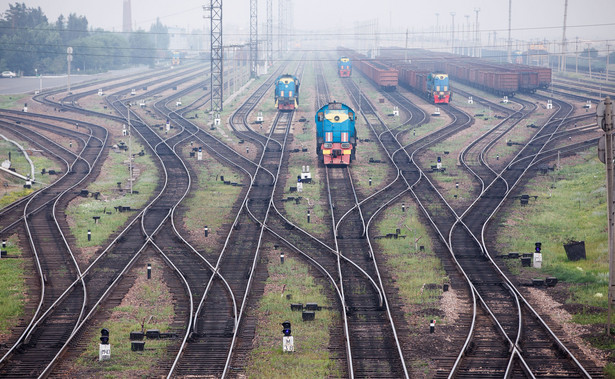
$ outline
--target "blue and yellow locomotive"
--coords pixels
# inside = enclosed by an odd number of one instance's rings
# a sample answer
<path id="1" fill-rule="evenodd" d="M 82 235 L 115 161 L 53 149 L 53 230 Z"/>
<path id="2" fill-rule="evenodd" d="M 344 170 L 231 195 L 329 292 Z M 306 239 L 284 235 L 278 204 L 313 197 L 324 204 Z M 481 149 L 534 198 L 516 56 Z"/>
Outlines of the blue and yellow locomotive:
<path id="1" fill-rule="evenodd" d="M 449 85 L 449 78 L 447 74 L 441 73 L 431 73 L 427 75 L 427 90 L 429 99 L 433 100 L 434 104 L 438 104 L 442 103 L 447 104 L 452 100 L 452 96 Z"/>
<path id="2" fill-rule="evenodd" d="M 180 65 L 181 61 L 181 55 L 179 51 L 173 51 L 172 56 L 172 65 L 175 66 Z"/>
<path id="3" fill-rule="evenodd" d="M 275 82 L 275 106 L 280 110 L 293 110 L 297 108 L 299 104 L 299 91 L 300 83 L 297 77 L 289 74 L 285 74 L 278 77 Z"/>
<path id="4" fill-rule="evenodd" d="M 338 73 L 339 77 L 350 77 L 352 72 L 352 64 L 350 60 L 350 58 L 344 56 L 339 59 L 337 63 L 338 65 Z"/>
<path id="5" fill-rule="evenodd" d="M 323 161 L 325 165 L 349 165 L 355 158 L 357 136 L 355 124 L 356 120 L 355 112 L 345 104 L 336 102 L 332 102 L 324 106 L 317 111 L 315 118 L 317 134 L 317 154 L 323 157 Z"/>

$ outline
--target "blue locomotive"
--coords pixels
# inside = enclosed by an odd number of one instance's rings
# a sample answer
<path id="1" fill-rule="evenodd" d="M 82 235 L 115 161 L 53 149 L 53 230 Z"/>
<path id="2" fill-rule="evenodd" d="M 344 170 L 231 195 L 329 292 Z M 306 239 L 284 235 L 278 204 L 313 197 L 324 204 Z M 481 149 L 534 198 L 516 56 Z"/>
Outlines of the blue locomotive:
<path id="1" fill-rule="evenodd" d="M 352 72 L 352 64 L 350 60 L 350 58 L 344 56 L 339 59 L 337 63 L 338 65 L 338 73 L 339 77 L 350 77 Z"/>
<path id="2" fill-rule="evenodd" d="M 430 73 L 427 77 L 427 91 L 429 95 L 429 99 L 433 101 L 435 105 L 441 103 L 448 104 L 452 99 L 452 95 L 449 86 L 449 78 L 447 74 L 441 73 Z"/>
<path id="3" fill-rule="evenodd" d="M 297 77 L 289 74 L 283 74 L 278 77 L 275 82 L 275 106 L 280 110 L 293 110 L 297 108 L 299 103 L 299 89 L 300 83 Z"/>
<path id="4" fill-rule="evenodd" d="M 355 123 L 356 118 L 355 113 L 351 108 L 342 103 L 333 102 L 324 106 L 317 111 L 315 118 L 317 134 L 317 154 L 321 156 L 325 165 L 349 165 L 351 161 L 355 159 L 356 144 L 357 138 Z"/>

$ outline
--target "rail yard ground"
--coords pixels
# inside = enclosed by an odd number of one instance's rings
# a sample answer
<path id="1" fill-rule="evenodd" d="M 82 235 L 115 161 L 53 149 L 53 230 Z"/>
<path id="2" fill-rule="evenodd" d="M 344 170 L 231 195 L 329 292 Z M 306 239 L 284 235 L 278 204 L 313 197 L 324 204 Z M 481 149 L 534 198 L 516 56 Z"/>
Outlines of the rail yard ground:
<path id="1" fill-rule="evenodd" d="M 510 198 L 495 222 L 490 237 L 497 253 L 494 259 L 542 314 L 550 315 L 550 322 L 562 326 L 566 340 L 573 340 L 596 366 L 605 368 L 605 376 L 614 377 L 615 342 L 605 335 L 608 261 L 604 167 L 593 148 L 546 162 L 551 169 L 534 173 L 514 191 L 533 196 L 525 206 Z M 248 352 L 236 369 L 238 374 L 250 377 L 336 377 L 348 375 L 340 352 L 330 347 L 339 345 L 343 321 L 333 286 L 324 274 L 285 243 L 264 241 L 258 261 L 267 270 L 261 282 L 262 295 L 247 307 L 247 317 L 254 321 L 254 337 L 241 352 Z M 397 319 L 411 377 L 435 377 L 439 368 L 432 356 L 451 353 L 453 336 L 463 332 L 460 323 L 470 303 L 448 262 L 450 252 L 433 231 L 418 202 L 408 191 L 380 213 L 369 227 L 385 289 L 402 316 Z M 128 333 L 142 328 L 181 332 L 183 295 L 173 291 L 183 287 L 171 271 L 169 261 L 151 249 L 132 266 L 126 282 L 113 298 L 114 302 L 93 318 L 77 344 L 84 351 L 68 353 L 68 358 L 58 365 L 57 375 L 127 377 L 165 375 L 180 337 L 146 342 L 145 352 L 132 352 Z M 73 191 L 88 190 L 90 197 L 75 197 L 63 212 L 70 227 L 70 244 L 76 248 L 79 265 L 83 270 L 124 227 L 157 195 L 163 175 L 151 146 L 136 135 L 133 144 L 135 179 L 130 196 L 126 142 L 121 121 L 99 121 L 112 133 L 106 147 L 109 151 L 93 183 Z M 190 154 L 202 143 L 190 136 L 177 151 L 186 162 L 193 183 L 175 218 L 184 237 L 214 264 L 233 224 L 233 218 L 251 184 L 249 176 L 206 148 L 201 162 Z M 314 105 L 316 101 L 314 62 L 306 64 L 300 108 L 295 114 L 285 159 L 274 200 L 291 223 L 289 234 L 298 227 L 325 241 L 330 238 L 330 215 L 323 168 L 315 154 Z M 474 177 L 459 165 L 459 155 L 466 146 L 499 123 L 504 114 L 480 103 L 470 104 L 459 95 L 450 104 L 473 116 L 473 125 L 429 147 L 414 161 L 428 169 L 439 155 L 447 171 L 428 174 L 436 187 L 457 211 L 467 208 L 478 194 Z M 13 232 L 8 237 L 8 259 L 0 259 L 0 289 L 5 305 L 0 316 L 0 341 L 9 345 L 18 319 L 29 314 L 33 299 L 29 272 L 34 272 L 27 242 Z M 357 123 L 359 141 L 357 160 L 352 163 L 352 174 L 361 200 L 383 189 L 397 174 L 377 140 L 362 118 Z M 188 117 L 251 162 L 259 159 L 259 144 L 236 135 L 229 121 L 237 107 L 266 81 L 266 76 L 252 82 L 221 114 L 222 125 L 211 130 L 207 113 L 193 110 Z M 389 125 L 406 131 L 400 139 L 407 145 L 452 123 L 452 116 L 445 113 L 421 125 L 403 124 L 407 115 L 391 117 L 393 102 L 357 72 L 353 78 Z M 525 143 L 535 131 L 526 124 L 543 124 L 554 113 L 539 104 L 538 110 L 491 148 L 489 161 L 502 170 L 519 150 L 508 142 Z M 159 137 L 170 138 L 184 132 L 178 126 L 167 134 L 162 128 L 165 118 L 152 112 L 157 95 L 147 98 L 148 106 L 134 112 L 153 125 Z M 264 124 L 248 123 L 259 134 L 268 135 L 276 114 L 270 89 L 253 110 L 263 112 Z M 519 259 L 503 259 L 508 252 L 533 253 L 534 242 L 542 242 L 542 268 L 522 267 Z M 0 173 L 1 181 L 11 183 L 0 192 L 0 208 L 28 195 L 8 174 Z M 109 328 L 113 337 L 112 361 L 98 362 L 98 334 L 101 327 Z M 342 103 L 353 103 L 330 64 L 324 70 L 333 97 Z M 572 262 L 567 259 L 562 245 L 572 240 L 584 240 L 588 259 Z M 280 321 L 292 321 L 296 353 L 282 353 Z M 313 322 L 303 321 L 301 312 L 291 311 L 290 303 L 318 303 L 322 308 Z M 12 153 L 17 172 L 26 171 L 25 161 L 11 145 L 0 141 L 0 158 Z M 78 101 L 81 107 L 111 113 L 95 94 Z M 303 192 L 290 192 L 304 166 L 310 166 L 312 182 L 303 185 Z M 36 171 L 60 167 L 52 157 L 34 154 Z M 399 87 L 398 91 L 431 115 L 434 106 Z M 555 287 L 530 287 L 533 278 L 557 277 L 559 281 Z M 11 98 L 4 98 L 5 109 L 19 110 L 28 97 Z M 184 105 L 199 100 L 199 94 L 182 95 Z M 145 277 L 147 263 L 154 267 L 151 281 Z M 522 107 L 517 102 L 505 106 L 513 113 Z M 32 104 L 31 113 L 44 110 L 43 105 Z M 541 102 L 521 95 L 518 101 Z M 79 115 L 74 122 L 86 122 L 90 118 Z M 435 333 L 430 333 L 429 321 L 435 320 Z M 175 102 L 171 89 L 163 94 Z M 280 251 L 286 254 L 284 265 L 280 261 Z M 54 131 L 40 132 L 51 138 Z M 69 150 L 69 141 L 60 141 Z M 576 116 L 585 112 L 577 107 Z M 459 85 L 465 92 L 473 89 Z"/>

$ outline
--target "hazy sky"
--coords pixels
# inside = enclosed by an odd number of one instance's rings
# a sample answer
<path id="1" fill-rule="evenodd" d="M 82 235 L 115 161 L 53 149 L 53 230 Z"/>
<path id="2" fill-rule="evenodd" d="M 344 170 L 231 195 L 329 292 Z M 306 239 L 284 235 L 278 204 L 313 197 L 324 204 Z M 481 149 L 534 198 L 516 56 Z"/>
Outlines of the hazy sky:
<path id="1" fill-rule="evenodd" d="M 470 15 L 469 22 L 474 25 L 475 17 L 474 8 L 480 8 L 479 21 L 481 30 L 498 30 L 498 39 L 507 36 L 508 22 L 508 0 L 441 0 L 428 2 L 412 0 L 294 0 L 294 24 L 298 33 L 307 29 L 352 31 L 356 22 L 379 18 L 379 31 L 384 32 L 392 25 L 399 30 L 408 28 L 411 32 L 430 31 L 435 25 L 437 12 L 440 26 L 450 28 L 452 18 L 449 12 L 456 12 L 455 22 L 458 32 L 466 23 L 465 15 Z M 512 5 L 513 39 L 547 38 L 561 40 L 564 8 L 564 0 L 513 0 Z M 164 25 L 201 29 L 204 23 L 202 5 L 209 4 L 209 0 L 132 0 L 133 26 L 147 30 L 158 16 Z M 567 37 L 571 40 L 577 37 L 586 39 L 615 40 L 615 0 L 569 0 Z M 51 21 L 55 21 L 59 15 L 73 13 L 86 16 L 91 26 L 120 32 L 122 25 L 122 10 L 123 0 L 20 0 L 30 7 L 40 7 Z M 249 21 L 249 0 L 223 0 L 223 18 L 226 23 L 244 27 L 248 31 Z M 259 0 L 259 24 L 264 23 L 267 0 Z M 4 12 L 13 1 L 0 0 L 0 11 Z M 278 0 L 274 0 L 274 23 L 277 23 L 277 6 Z M 589 26 L 609 23 L 610 26 Z M 261 25 L 259 33 L 264 31 Z"/>

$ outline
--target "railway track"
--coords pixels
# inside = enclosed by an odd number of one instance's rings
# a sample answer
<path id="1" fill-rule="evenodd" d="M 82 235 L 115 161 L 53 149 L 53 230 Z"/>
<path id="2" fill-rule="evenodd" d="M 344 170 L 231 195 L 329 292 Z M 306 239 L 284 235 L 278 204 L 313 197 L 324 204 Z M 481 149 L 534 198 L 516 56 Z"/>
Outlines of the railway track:
<path id="1" fill-rule="evenodd" d="M 566 359 L 557 362 L 556 357 L 545 352 L 541 356 L 542 367 L 529 367 L 538 360 L 528 363 L 516 347 L 515 333 L 520 334 L 521 317 L 515 321 L 514 317 L 507 317 L 511 307 L 505 305 L 496 299 L 511 299 L 512 294 L 513 307 L 520 310 L 516 313 L 521 315 L 520 298 L 509 284 L 479 261 L 486 260 L 484 241 L 480 241 L 473 235 L 477 233 L 465 224 L 441 196 L 426 196 L 429 190 L 434 190 L 433 186 L 422 186 L 428 182 L 419 180 L 413 185 L 412 192 L 418 199 L 427 216 L 431 220 L 440 235 L 447 243 L 453 255 L 459 263 L 473 270 L 469 281 L 474 294 L 483 305 L 482 309 L 475 311 L 474 319 L 487 327 L 479 329 L 472 328 L 462 352 L 450 371 L 443 368 L 440 373 L 448 372 L 452 375 L 468 376 L 498 372 L 503 375 L 514 370 L 523 371 L 525 375 L 532 372 L 544 372 L 544 366 L 563 372 L 582 374 L 584 370 L 570 353 Z M 486 188 L 498 188 L 491 173 L 490 177 L 481 179 L 490 185 Z M 542 342 L 543 347 L 557 340 L 552 332 L 544 332 L 552 339 Z M 473 205 L 476 214 L 489 214 L 484 207 Z M 483 142 L 484 146 L 480 151 L 486 153 L 491 142 Z M 463 355 L 464 369 L 460 370 L 458 363 Z M 483 190 L 481 198 L 494 197 Z M 499 287 L 498 292 L 485 292 L 484 287 L 491 291 L 494 287 Z M 540 326 L 543 330 L 549 330 L 543 322 Z M 476 360 L 464 355 L 469 352 Z M 477 284 L 481 284 L 481 291 L 477 290 Z M 483 300 L 481 293 L 488 293 Z M 482 314 L 478 320 L 477 311 Z M 525 314 L 525 319 L 529 318 L 530 314 Z M 488 321 L 489 316 L 495 323 Z M 508 352 L 512 348 L 513 354 Z M 559 118 L 564 119 L 564 114 Z M 516 300 L 517 306 L 513 306 Z"/>

